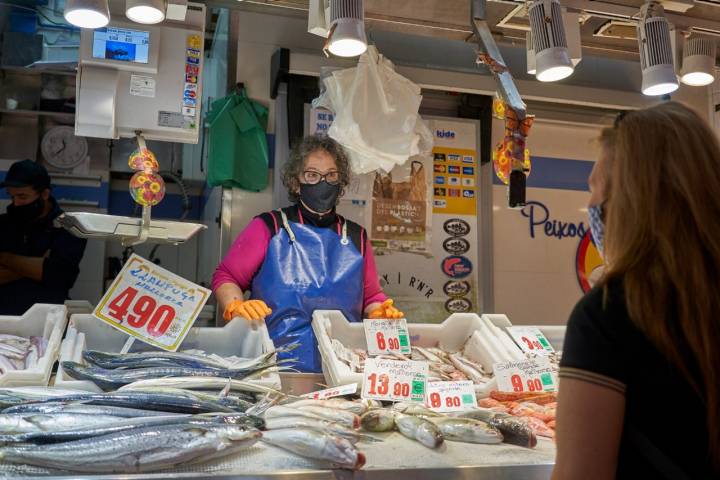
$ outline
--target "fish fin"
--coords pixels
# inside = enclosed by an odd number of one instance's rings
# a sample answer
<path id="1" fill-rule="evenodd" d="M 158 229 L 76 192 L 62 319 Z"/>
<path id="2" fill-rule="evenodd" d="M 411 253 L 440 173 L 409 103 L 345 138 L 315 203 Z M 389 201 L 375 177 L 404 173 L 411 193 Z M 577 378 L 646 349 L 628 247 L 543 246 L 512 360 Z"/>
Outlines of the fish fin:
<path id="1" fill-rule="evenodd" d="M 219 398 L 224 398 L 228 396 L 231 389 L 232 378 L 228 378 L 228 381 L 225 387 L 219 392 L 218 397 Z"/>
<path id="2" fill-rule="evenodd" d="M 358 434 L 358 438 L 362 441 L 364 441 L 372 443 L 382 442 L 385 440 L 383 439 L 372 435 L 364 434 Z"/>

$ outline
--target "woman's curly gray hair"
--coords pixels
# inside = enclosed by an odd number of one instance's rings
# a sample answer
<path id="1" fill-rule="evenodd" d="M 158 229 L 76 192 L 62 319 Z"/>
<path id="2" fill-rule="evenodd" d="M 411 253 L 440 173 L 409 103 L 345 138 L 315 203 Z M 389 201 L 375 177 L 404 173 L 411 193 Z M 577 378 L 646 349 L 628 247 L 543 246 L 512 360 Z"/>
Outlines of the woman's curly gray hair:
<path id="1" fill-rule="evenodd" d="M 294 145 L 292 149 L 288 160 L 282 169 L 282 182 L 288 191 L 290 201 L 294 203 L 299 202 L 299 179 L 303 172 L 305 167 L 305 159 L 312 153 L 318 150 L 323 150 L 333 157 L 335 161 L 339 175 L 340 185 L 342 189 L 340 197 L 344 194 L 344 188 L 350 183 L 351 175 L 351 170 L 347 153 L 339 143 L 327 135 L 321 134 L 316 134 L 305 137 Z"/>

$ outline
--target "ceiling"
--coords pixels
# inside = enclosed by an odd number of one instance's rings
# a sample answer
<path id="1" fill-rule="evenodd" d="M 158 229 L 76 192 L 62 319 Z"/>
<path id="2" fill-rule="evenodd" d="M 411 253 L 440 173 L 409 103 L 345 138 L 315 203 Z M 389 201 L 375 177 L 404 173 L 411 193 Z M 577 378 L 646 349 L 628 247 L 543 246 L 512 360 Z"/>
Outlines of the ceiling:
<path id="1" fill-rule="evenodd" d="M 470 19 L 470 0 L 364 0 L 367 30 L 388 30 L 397 32 L 466 41 L 473 41 Z M 561 0 L 562 5 L 572 10 L 581 12 L 581 39 L 583 50 L 587 54 L 624 58 L 635 58 L 638 54 L 633 17 L 637 16 L 644 0 Z M 700 2 L 692 0 L 663 0 L 669 21 L 685 32 L 694 31 L 720 36 L 720 0 L 704 0 Z M 491 1 L 487 5 L 487 20 L 500 43 L 524 44 L 528 23 L 524 2 L 511 0 Z M 230 0 L 236 7 L 301 16 L 307 15 L 310 0 L 246 0 L 240 3 Z"/>

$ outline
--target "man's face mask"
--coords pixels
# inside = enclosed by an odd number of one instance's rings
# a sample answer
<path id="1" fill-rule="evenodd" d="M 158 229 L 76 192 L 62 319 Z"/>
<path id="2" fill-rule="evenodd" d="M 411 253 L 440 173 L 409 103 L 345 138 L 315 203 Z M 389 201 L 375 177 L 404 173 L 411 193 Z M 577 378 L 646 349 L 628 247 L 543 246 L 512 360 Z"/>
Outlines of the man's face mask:
<path id="1" fill-rule="evenodd" d="M 38 218 L 42 215 L 44 208 L 44 201 L 41 195 L 38 198 L 29 203 L 19 206 L 12 204 L 7 207 L 7 212 L 10 217 L 17 221 L 24 223 L 30 222 Z"/>

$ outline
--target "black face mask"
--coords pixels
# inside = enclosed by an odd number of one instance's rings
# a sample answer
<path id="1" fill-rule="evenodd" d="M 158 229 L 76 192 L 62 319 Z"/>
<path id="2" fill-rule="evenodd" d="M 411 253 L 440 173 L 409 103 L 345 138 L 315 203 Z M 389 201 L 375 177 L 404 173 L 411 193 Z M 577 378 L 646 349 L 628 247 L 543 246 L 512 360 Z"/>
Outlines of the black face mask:
<path id="1" fill-rule="evenodd" d="M 330 211 L 335 207 L 341 191 L 341 185 L 331 185 L 324 180 L 316 184 L 300 184 L 300 197 L 303 203 L 310 209 L 318 213 L 324 213 Z"/>
<path id="2" fill-rule="evenodd" d="M 10 217 L 16 221 L 23 223 L 31 222 L 41 216 L 44 208 L 44 202 L 41 196 L 36 199 L 36 200 L 26 205 L 18 206 L 12 204 L 7 207 L 7 212 Z"/>

